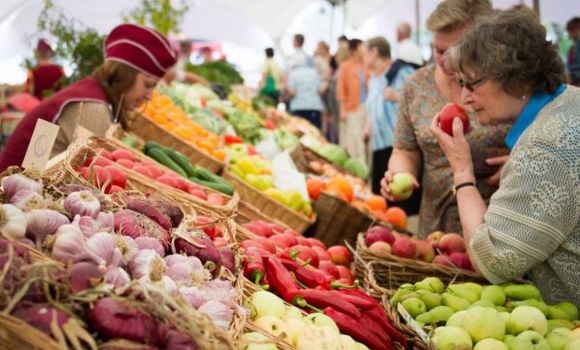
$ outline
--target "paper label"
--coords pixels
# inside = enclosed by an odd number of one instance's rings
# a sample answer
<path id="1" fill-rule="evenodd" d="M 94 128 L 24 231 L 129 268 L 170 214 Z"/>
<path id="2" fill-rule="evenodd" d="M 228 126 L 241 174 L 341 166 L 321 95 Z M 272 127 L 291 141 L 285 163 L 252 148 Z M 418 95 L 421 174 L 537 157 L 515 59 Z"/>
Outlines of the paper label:
<path id="1" fill-rule="evenodd" d="M 41 171 L 44 170 L 49 159 L 56 139 L 60 128 L 59 126 L 41 119 L 38 119 L 26 153 L 22 165 L 23 168 L 27 169 L 35 167 Z"/>
<path id="2" fill-rule="evenodd" d="M 92 132 L 85 128 L 79 125 L 75 131 L 75 141 L 86 141 L 91 137 L 95 135 Z"/>
<path id="3" fill-rule="evenodd" d="M 405 309 L 400 302 L 397 307 L 397 310 L 401 316 L 405 319 L 406 323 L 414 330 L 425 343 L 429 343 L 430 342 L 430 338 L 429 337 L 425 332 L 415 321 L 412 317 Z"/>

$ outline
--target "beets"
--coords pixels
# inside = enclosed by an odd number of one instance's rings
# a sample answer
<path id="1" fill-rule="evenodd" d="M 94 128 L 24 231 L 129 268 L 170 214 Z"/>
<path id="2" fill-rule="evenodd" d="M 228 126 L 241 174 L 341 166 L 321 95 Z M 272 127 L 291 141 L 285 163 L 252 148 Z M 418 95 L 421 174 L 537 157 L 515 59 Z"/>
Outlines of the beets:
<path id="1" fill-rule="evenodd" d="M 222 259 L 220 253 L 216 248 L 210 238 L 204 232 L 198 232 L 194 233 L 188 233 L 185 238 L 177 237 L 174 242 L 175 252 L 173 253 L 179 254 L 183 253 L 188 256 L 196 256 L 212 274 L 214 278 L 218 277 L 221 271 L 222 263 Z"/>

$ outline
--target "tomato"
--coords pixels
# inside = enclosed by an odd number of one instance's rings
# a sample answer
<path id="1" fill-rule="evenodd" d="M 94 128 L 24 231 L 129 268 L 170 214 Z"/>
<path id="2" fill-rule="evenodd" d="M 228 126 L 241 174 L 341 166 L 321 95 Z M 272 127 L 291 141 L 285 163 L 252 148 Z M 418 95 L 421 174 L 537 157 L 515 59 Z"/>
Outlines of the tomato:
<path id="1" fill-rule="evenodd" d="M 134 154 L 130 151 L 125 149 L 119 148 L 121 149 L 117 149 L 111 153 L 113 159 L 116 161 L 123 159 L 129 160 L 134 162 L 136 160 Z"/>
<path id="2" fill-rule="evenodd" d="M 468 116 L 464 109 L 460 106 L 454 103 L 450 103 L 443 107 L 439 113 L 439 121 L 441 129 L 445 132 L 451 136 L 453 136 L 452 126 L 454 118 L 459 118 L 463 124 L 463 130 L 464 134 L 468 134 L 470 127 L 470 121 Z"/>
<path id="3" fill-rule="evenodd" d="M 108 194 L 112 185 L 112 179 L 110 173 L 105 168 L 98 165 L 92 166 L 93 172 L 93 177 L 91 182 L 91 168 L 85 168 L 82 174 L 83 178 L 93 185 L 102 190 L 105 185 L 104 192 Z"/>
<path id="4" fill-rule="evenodd" d="M 145 176 L 149 178 L 152 178 L 152 175 L 148 167 L 146 166 L 139 165 L 135 165 L 132 170 Z"/>
<path id="5" fill-rule="evenodd" d="M 123 159 L 119 159 L 121 160 L 116 161 L 116 163 L 126 168 L 131 169 L 134 167 L 135 163 L 129 160 Z"/>
<path id="6" fill-rule="evenodd" d="M 104 168 L 110 173 L 111 177 L 113 186 L 117 186 L 123 189 L 125 189 L 127 180 L 125 173 L 120 169 L 114 166 L 108 166 Z"/>

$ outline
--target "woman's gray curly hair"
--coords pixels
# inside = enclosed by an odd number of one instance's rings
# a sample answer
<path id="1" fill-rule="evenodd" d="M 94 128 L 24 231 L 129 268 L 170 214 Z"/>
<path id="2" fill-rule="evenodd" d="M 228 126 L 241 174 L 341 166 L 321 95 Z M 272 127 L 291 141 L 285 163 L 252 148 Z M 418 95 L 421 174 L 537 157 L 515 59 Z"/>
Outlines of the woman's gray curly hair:
<path id="1" fill-rule="evenodd" d="M 457 45 L 450 50 L 451 59 L 453 67 L 456 71 L 470 79 L 490 79 L 500 84 L 505 92 L 513 96 L 529 95 L 536 92 L 553 93 L 565 82 L 565 68 L 555 45 L 546 40 L 546 30 L 540 23 L 537 17 L 528 11 L 507 10 L 498 12 L 492 16 L 481 20 L 472 30 L 464 35 Z"/>

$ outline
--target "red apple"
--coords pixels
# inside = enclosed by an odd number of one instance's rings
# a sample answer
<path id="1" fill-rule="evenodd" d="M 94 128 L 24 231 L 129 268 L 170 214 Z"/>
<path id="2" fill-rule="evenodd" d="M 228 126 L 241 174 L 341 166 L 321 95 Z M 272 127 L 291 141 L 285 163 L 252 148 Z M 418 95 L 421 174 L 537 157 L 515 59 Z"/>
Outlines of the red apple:
<path id="1" fill-rule="evenodd" d="M 452 125 L 455 118 L 459 118 L 463 124 L 463 130 L 464 134 L 468 134 L 470 127 L 470 121 L 468 116 L 464 109 L 460 106 L 453 103 L 449 103 L 443 107 L 439 113 L 439 123 L 442 130 L 449 135 L 453 136 Z"/>
<path id="2" fill-rule="evenodd" d="M 449 256 L 445 255 L 436 255 L 432 263 L 437 264 L 442 266 L 446 266 L 448 267 L 452 266 L 451 262 L 450 261 Z"/>
<path id="3" fill-rule="evenodd" d="M 314 250 L 311 247 L 299 244 L 292 247 L 290 249 L 295 252 L 299 252 L 296 257 L 304 262 L 307 262 L 314 267 L 318 267 L 319 265 L 319 260 L 318 256 Z"/>
<path id="4" fill-rule="evenodd" d="M 326 250 L 326 248 L 325 244 L 321 241 L 317 239 L 313 238 L 307 238 L 308 242 L 310 243 L 311 247 L 319 247 L 325 250 Z"/>
<path id="5" fill-rule="evenodd" d="M 394 244 L 395 238 L 391 230 L 381 226 L 375 226 L 367 231 L 365 238 L 365 242 L 368 248 L 374 243 L 378 241 L 386 242 L 390 245 Z"/>
<path id="6" fill-rule="evenodd" d="M 347 267 L 340 265 L 336 265 L 337 270 L 338 269 L 340 277 L 340 279 L 343 279 L 349 281 L 348 285 L 349 283 L 351 286 L 354 282 L 354 277 L 351 271 Z"/>
<path id="7" fill-rule="evenodd" d="M 319 258 L 319 261 L 331 261 L 331 258 L 326 249 L 320 248 L 319 246 L 315 246 L 311 248 L 315 251 Z"/>
<path id="8" fill-rule="evenodd" d="M 386 242 L 380 241 L 376 241 L 370 245 L 369 250 L 374 252 L 387 254 L 391 254 L 392 252 L 392 248 L 390 244 Z"/>
<path id="9" fill-rule="evenodd" d="M 334 279 L 338 279 L 340 278 L 340 274 L 338 270 L 336 265 L 330 261 L 320 261 L 319 264 L 318 269 L 326 272 L 333 276 Z"/>
<path id="10" fill-rule="evenodd" d="M 415 243 L 419 249 L 419 254 L 418 259 L 427 262 L 432 262 L 435 256 L 435 252 L 431 245 L 427 241 L 421 240 L 416 240 Z"/>
<path id="11" fill-rule="evenodd" d="M 297 236 L 296 238 L 298 242 L 299 245 L 308 246 L 306 247 L 311 247 L 311 245 L 310 241 L 306 238 L 302 236 Z"/>
<path id="12" fill-rule="evenodd" d="M 345 246 L 338 245 L 327 248 L 327 251 L 330 256 L 332 262 L 337 265 L 342 265 L 347 267 L 351 264 L 352 260 L 352 256 L 350 252 Z"/>
<path id="13" fill-rule="evenodd" d="M 466 252 L 466 248 L 464 240 L 462 236 L 456 233 L 450 233 L 444 235 L 439 241 L 439 249 L 444 253 L 449 255 L 455 252 L 464 253 Z"/>
<path id="14" fill-rule="evenodd" d="M 399 257 L 403 258 L 412 259 L 416 259 L 419 254 L 419 250 L 416 244 L 408 237 L 402 237 L 397 239 L 392 246 L 392 250 L 393 254 Z"/>
<path id="15" fill-rule="evenodd" d="M 439 242 L 440 240 L 444 234 L 442 231 L 437 231 L 430 233 L 427 237 L 427 242 L 429 242 L 434 250 L 437 251 L 439 248 Z"/>
<path id="16" fill-rule="evenodd" d="M 471 262 L 468 255 L 465 253 L 454 252 L 449 255 L 449 258 L 453 264 L 454 265 L 459 268 L 467 270 L 471 270 Z"/>
<path id="17" fill-rule="evenodd" d="M 269 240 L 275 244 L 278 248 L 283 249 L 291 247 L 297 245 L 297 241 L 295 237 L 292 235 L 288 233 L 282 233 L 284 234 L 279 234 L 269 237 Z"/>

